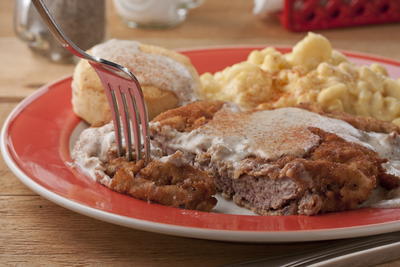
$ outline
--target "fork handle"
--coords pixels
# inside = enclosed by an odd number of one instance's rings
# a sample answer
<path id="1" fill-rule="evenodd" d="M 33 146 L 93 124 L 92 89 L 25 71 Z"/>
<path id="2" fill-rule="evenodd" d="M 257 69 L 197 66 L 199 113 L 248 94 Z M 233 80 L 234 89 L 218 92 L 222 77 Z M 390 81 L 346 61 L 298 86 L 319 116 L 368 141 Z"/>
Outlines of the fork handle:
<path id="1" fill-rule="evenodd" d="M 332 245 L 327 245 L 311 250 L 307 250 L 305 254 L 304 251 L 298 253 L 282 256 L 265 258 L 228 265 L 225 267 L 259 267 L 257 266 L 281 267 L 320 266 L 344 267 L 350 266 L 354 267 L 359 266 L 371 266 L 400 258 L 400 242 L 399 235 L 394 233 L 358 239 L 353 239 L 340 241 Z"/>
<path id="2" fill-rule="evenodd" d="M 34 5 L 43 20 L 53 35 L 59 42 L 62 46 L 68 50 L 73 54 L 79 57 L 88 59 L 92 59 L 91 56 L 77 46 L 65 35 L 61 29 L 57 24 L 54 19 L 51 15 L 50 12 L 43 2 L 43 0 L 31 0 L 33 5 Z"/>

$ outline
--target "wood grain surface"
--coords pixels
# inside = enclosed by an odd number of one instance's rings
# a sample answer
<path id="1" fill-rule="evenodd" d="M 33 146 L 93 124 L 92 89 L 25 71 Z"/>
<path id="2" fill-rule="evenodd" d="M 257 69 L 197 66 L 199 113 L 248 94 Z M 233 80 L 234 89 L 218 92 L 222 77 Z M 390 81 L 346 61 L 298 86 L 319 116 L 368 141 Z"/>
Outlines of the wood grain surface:
<path id="1" fill-rule="evenodd" d="M 179 266 L 216 266 L 274 255 L 283 255 L 303 249 L 310 249 L 330 242 L 295 243 L 291 244 L 248 244 L 217 242 L 174 237 L 134 230 L 98 221 L 62 208 L 44 199 L 21 184 L 0 159 L 0 265 L 17 265 L 32 266 L 47 265 L 84 266 L 90 265 Z M 280 45 L 292 45 L 303 37 L 304 33 L 292 33 L 283 29 L 275 18 L 262 21 L 252 15 L 252 0 L 206 0 L 204 5 L 190 12 L 187 21 L 178 27 L 167 30 L 147 30 L 129 29 L 121 21 L 114 11 L 111 0 L 107 0 L 107 38 L 137 39 L 142 42 L 164 46 L 168 48 L 202 47 L 206 46 L 246 44 Z M 0 121 L 2 125 L 8 113 L 25 97 L 43 85 L 71 74 L 73 70 L 74 65 L 57 65 L 31 53 L 25 44 L 15 37 L 12 26 L 13 6 L 14 0 L 0 0 Z M 376 54 L 400 60 L 400 24 L 331 30 L 321 32 L 332 41 L 335 48 Z M 380 265 L 386 267 L 400 266 L 400 260 Z"/>

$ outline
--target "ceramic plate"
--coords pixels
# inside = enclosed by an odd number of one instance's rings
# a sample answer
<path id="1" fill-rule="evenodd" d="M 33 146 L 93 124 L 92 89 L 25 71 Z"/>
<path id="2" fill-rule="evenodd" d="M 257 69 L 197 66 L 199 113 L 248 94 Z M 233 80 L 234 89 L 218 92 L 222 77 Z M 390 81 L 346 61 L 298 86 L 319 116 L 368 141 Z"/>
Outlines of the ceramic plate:
<path id="1" fill-rule="evenodd" d="M 336 239 L 370 235 L 400 230 L 400 209 L 376 209 L 368 208 L 309 217 L 305 216 L 257 216 L 246 210 L 237 207 L 228 201 L 220 201 L 215 211 L 210 213 L 179 209 L 153 204 L 111 191 L 71 167 L 70 147 L 77 135 L 86 125 L 74 115 L 71 105 L 71 76 L 43 87 L 20 103 L 9 116 L 3 127 L 1 138 L 1 149 L 6 163 L 19 179 L 32 190 L 53 202 L 79 213 L 105 221 L 137 229 L 180 236 L 218 240 L 250 242 L 288 242 Z M 245 59 L 250 51 L 259 47 L 224 47 L 181 51 L 189 57 L 200 73 L 207 71 L 214 72 Z M 369 64 L 377 62 L 385 66 L 392 77 L 400 78 L 400 62 L 356 53 L 345 53 L 356 64 Z M 289 52 L 289 48 L 279 48 L 280 51 Z"/>

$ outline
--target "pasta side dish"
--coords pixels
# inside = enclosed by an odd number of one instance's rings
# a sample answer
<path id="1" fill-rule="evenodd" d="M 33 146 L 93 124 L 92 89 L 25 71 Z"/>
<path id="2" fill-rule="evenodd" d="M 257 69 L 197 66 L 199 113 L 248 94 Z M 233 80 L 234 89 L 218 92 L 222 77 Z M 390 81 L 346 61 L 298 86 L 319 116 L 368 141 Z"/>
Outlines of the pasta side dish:
<path id="1" fill-rule="evenodd" d="M 271 47 L 251 52 L 246 61 L 235 64 L 215 74 L 206 73 L 201 76 L 202 86 L 200 94 L 204 99 L 213 99 L 234 102 L 245 108 L 274 108 L 296 106 L 302 103 L 316 103 L 326 111 L 341 111 L 355 115 L 368 116 L 400 125 L 400 79 L 395 80 L 389 77 L 386 69 L 377 63 L 369 66 L 358 66 L 348 60 L 345 55 L 333 49 L 329 41 L 321 35 L 310 33 L 295 46 L 291 53 L 283 54 Z"/>

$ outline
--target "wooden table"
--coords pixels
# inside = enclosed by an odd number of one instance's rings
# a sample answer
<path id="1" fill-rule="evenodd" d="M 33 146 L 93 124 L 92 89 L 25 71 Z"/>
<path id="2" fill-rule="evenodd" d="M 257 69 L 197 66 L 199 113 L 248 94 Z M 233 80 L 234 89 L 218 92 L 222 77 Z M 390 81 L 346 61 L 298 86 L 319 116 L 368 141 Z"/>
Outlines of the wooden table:
<path id="1" fill-rule="evenodd" d="M 173 265 L 212 266 L 231 263 L 271 255 L 285 254 L 304 248 L 312 248 L 326 242 L 295 244 L 240 244 L 180 238 L 134 230 L 98 221 L 75 213 L 58 206 L 37 195 L 21 184 L 1 160 L 0 165 L 1 186 L 0 191 L 0 265 L 4 264 L 47 265 L 52 264 L 65 265 L 111 264 L 122 265 Z M 140 41 L 172 48 L 192 47 L 231 44 L 261 44 L 265 45 L 278 44 L 292 45 L 303 37 L 304 33 L 291 33 L 284 30 L 276 20 L 260 21 L 251 14 L 252 0 L 207 0 L 204 5 L 191 12 L 186 22 L 180 26 L 169 30 L 145 30 L 129 29 L 123 24 L 115 13 L 111 1 L 107 1 L 108 9 L 108 38 L 136 39 Z M 56 65 L 32 54 L 24 43 L 18 40 L 13 33 L 12 24 L 13 0 L 1 0 L 0 5 L 0 119 L 2 123 L 7 115 L 18 102 L 44 84 L 64 76 L 70 75 L 73 69 L 73 65 Z M 400 60 L 400 24 L 375 26 L 326 31 L 321 32 L 330 39 L 336 48 L 372 53 Z M 380 266 L 400 266 L 400 260 Z"/>

